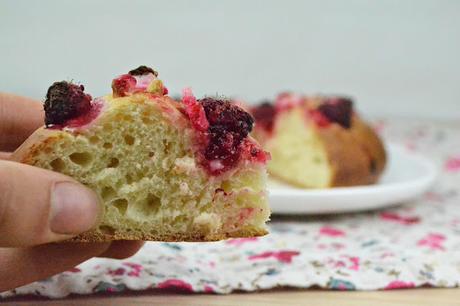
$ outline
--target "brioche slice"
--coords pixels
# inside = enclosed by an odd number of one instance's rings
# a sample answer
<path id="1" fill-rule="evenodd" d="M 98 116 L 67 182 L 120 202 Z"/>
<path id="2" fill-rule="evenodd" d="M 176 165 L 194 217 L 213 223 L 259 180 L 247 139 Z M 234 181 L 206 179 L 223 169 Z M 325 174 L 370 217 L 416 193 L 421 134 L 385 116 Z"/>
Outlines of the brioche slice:
<path id="1" fill-rule="evenodd" d="M 346 98 L 336 97 L 308 97 L 292 94 L 280 94 L 274 104 L 264 103 L 251 109 L 256 120 L 256 124 L 253 135 L 271 154 L 272 158 L 268 165 L 269 173 L 273 176 L 294 185 L 304 188 L 323 188 L 371 184 L 376 182 L 384 169 L 386 161 L 386 154 L 383 144 L 375 132 L 353 110 L 352 101 Z"/>
<path id="2" fill-rule="evenodd" d="M 74 241 L 104 241 L 121 239 L 167 241 L 211 241 L 234 237 L 250 237 L 267 234 L 266 225 L 270 212 L 267 202 L 265 164 L 268 156 L 248 134 L 252 128 L 253 120 L 249 114 L 227 101 L 208 98 L 197 101 L 189 90 L 185 91 L 183 102 L 177 102 L 166 95 L 167 91 L 152 69 L 141 67 L 115 79 L 112 84 L 114 94 L 95 99 L 83 92 L 83 87 L 61 81 L 50 86 L 45 103 L 46 126 L 39 129 L 12 155 L 14 160 L 69 175 L 91 188 L 99 195 L 104 207 L 103 217 L 97 227 L 75 238 Z"/>

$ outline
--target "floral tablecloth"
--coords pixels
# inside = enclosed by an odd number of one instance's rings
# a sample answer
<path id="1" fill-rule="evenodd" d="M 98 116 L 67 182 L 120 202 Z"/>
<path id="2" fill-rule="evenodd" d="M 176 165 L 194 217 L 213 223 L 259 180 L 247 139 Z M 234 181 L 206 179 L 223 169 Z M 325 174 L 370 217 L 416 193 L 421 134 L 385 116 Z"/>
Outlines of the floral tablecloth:
<path id="1" fill-rule="evenodd" d="M 260 238 L 238 239 L 215 243 L 147 243 L 137 255 L 125 260 L 93 259 L 71 270 L 41 281 L 2 294 L 3 297 L 24 294 L 35 294 L 53 297 L 62 297 L 72 293 L 84 294 L 158 288 L 177 289 L 190 292 L 229 293 L 235 290 L 251 291 L 286 286 L 302 288 L 317 286 L 329 289 L 352 290 L 364 290 L 410 288 L 419 286 L 450 287 L 458 286 L 460 282 L 460 123 L 445 124 L 399 120 L 381 120 L 375 122 L 376 129 L 389 141 L 400 143 L 409 149 L 429 157 L 439 165 L 441 173 L 434 187 L 419 200 L 383 211 L 319 217 L 305 216 L 274 218 L 270 225 L 270 235 Z"/>

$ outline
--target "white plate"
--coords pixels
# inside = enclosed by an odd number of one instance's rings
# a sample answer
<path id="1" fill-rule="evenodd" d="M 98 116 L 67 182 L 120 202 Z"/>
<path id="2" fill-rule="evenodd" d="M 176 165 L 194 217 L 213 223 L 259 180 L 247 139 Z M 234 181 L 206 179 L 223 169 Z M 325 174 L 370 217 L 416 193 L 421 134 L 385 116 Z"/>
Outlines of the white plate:
<path id="1" fill-rule="evenodd" d="M 368 210 L 393 206 L 413 199 L 424 193 L 436 179 L 437 169 L 432 162 L 421 156 L 413 153 L 398 145 L 387 145 L 388 159 L 387 167 L 380 181 L 376 185 L 322 189 L 301 189 L 270 179 L 269 184 L 269 201 L 273 213 L 280 214 L 319 214 L 338 213 Z"/>

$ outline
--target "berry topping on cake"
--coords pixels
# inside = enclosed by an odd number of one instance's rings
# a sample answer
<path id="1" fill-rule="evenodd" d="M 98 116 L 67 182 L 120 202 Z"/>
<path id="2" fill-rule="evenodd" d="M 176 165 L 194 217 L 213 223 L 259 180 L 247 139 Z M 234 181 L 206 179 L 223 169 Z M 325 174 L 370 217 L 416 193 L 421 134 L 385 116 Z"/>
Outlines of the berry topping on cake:
<path id="1" fill-rule="evenodd" d="M 146 66 L 141 66 L 131 71 L 127 74 L 124 74 L 116 78 L 112 82 L 113 97 L 123 97 L 131 95 L 136 93 L 143 92 L 150 93 L 156 95 L 166 95 L 168 92 L 167 88 L 164 86 L 161 80 L 157 79 L 158 73 L 152 69 Z"/>
<path id="2" fill-rule="evenodd" d="M 229 101 L 211 98 L 205 98 L 199 101 L 204 108 L 209 124 L 208 132 L 209 134 L 209 143 L 204 154 L 205 158 L 209 161 L 211 166 L 210 170 L 214 173 L 220 173 L 234 166 L 239 160 L 241 153 L 241 143 L 248 135 L 252 128 L 254 121 L 252 117 L 246 112 Z"/>
<path id="3" fill-rule="evenodd" d="M 276 111 L 284 111 L 289 110 L 295 107 L 300 106 L 305 104 L 307 100 L 305 96 L 293 93 L 288 92 L 284 92 L 279 94 L 275 100 L 275 105 Z"/>
<path id="4" fill-rule="evenodd" d="M 183 91 L 183 102 L 185 106 L 185 112 L 195 130 L 200 132 L 199 142 L 202 147 L 200 150 L 202 155 L 202 164 L 211 174 L 218 175 L 236 166 L 240 160 L 242 155 L 251 160 L 265 163 L 268 158 L 266 152 L 257 149 L 250 141 L 246 141 L 248 136 L 252 129 L 254 120 L 249 113 L 228 100 L 208 97 L 197 101 L 189 88 Z"/>
<path id="5" fill-rule="evenodd" d="M 275 107 L 270 103 L 270 102 L 266 101 L 252 109 L 252 115 L 253 115 L 257 125 L 258 125 L 268 132 L 272 132 L 274 124 L 276 113 Z"/>
<path id="6" fill-rule="evenodd" d="M 308 108 L 307 113 L 317 126 L 322 128 L 327 127 L 331 124 L 331 123 L 330 119 L 317 109 L 309 109 Z"/>
<path id="7" fill-rule="evenodd" d="M 73 119 L 88 113 L 91 109 L 91 103 L 92 97 L 88 94 L 84 93 L 84 86 L 70 83 L 65 81 L 55 82 L 49 87 L 44 105 L 45 115 L 45 126 L 56 125 L 60 125 L 65 124 L 68 120 Z"/>
<path id="8" fill-rule="evenodd" d="M 351 118 L 353 110 L 352 100 L 347 98 L 339 97 L 327 98 L 317 109 L 320 113 L 326 117 L 331 121 L 339 124 L 345 128 L 351 128 Z"/>
<path id="9" fill-rule="evenodd" d="M 106 242 L 114 240 L 163 241 L 213 241 L 231 238 L 260 236 L 267 233 L 265 222 L 270 216 L 266 187 L 266 161 L 269 155 L 262 150 L 257 142 L 248 135 L 253 125 L 253 118 L 240 108 L 226 100 L 209 98 L 197 100 L 189 89 L 185 89 L 182 103 L 164 95 L 167 91 L 152 69 L 142 66 L 112 80 L 113 94 L 93 99 L 85 93 L 83 86 L 62 82 L 54 83 L 48 91 L 45 104 L 47 127 L 38 128 L 11 156 L 11 161 L 20 162 L 68 175 L 93 190 L 103 213 L 91 229 L 70 239 L 75 242 Z"/>
<path id="10" fill-rule="evenodd" d="M 134 76 L 137 75 L 145 75 L 151 73 L 156 77 L 158 76 L 158 72 L 155 71 L 151 68 L 144 65 L 142 65 L 137 68 L 130 71 L 129 70 L 129 74 Z"/>
<path id="11" fill-rule="evenodd" d="M 250 114 L 245 111 L 228 100 L 218 99 L 208 97 L 198 101 L 203 107 L 208 121 L 210 125 L 210 130 L 215 127 L 219 126 L 225 129 L 225 131 L 233 133 L 237 138 L 242 139 L 246 137 L 252 129 L 254 121 Z"/>
<path id="12" fill-rule="evenodd" d="M 126 74 L 117 78 L 112 81 L 112 85 L 113 95 L 116 97 L 122 97 L 126 96 L 129 92 L 131 92 L 135 89 L 137 81 L 136 81 L 135 77 L 130 74 Z"/>
<path id="13" fill-rule="evenodd" d="M 192 92 L 190 88 L 183 89 L 183 96 L 182 100 L 185 106 L 185 111 L 190 120 L 193 127 L 197 130 L 203 132 L 207 131 L 209 127 L 209 123 L 206 117 L 206 114 L 204 110 L 202 104 L 198 103 Z"/>

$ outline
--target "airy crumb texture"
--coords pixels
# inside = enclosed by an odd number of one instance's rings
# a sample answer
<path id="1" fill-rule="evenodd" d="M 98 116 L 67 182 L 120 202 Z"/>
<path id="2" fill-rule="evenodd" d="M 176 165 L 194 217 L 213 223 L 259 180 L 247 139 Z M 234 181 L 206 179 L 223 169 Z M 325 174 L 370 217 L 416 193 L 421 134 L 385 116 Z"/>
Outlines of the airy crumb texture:
<path id="1" fill-rule="evenodd" d="M 73 177 L 96 191 L 104 204 L 104 214 L 99 226 L 73 240 L 78 241 L 102 241 L 122 239 L 133 239 L 167 241 L 209 241 L 235 237 L 259 236 L 267 233 L 265 224 L 270 214 L 265 191 L 266 173 L 264 163 L 243 160 L 235 167 L 221 175 L 213 176 L 197 165 L 196 151 L 193 141 L 196 132 L 179 104 L 167 96 L 155 96 L 145 93 L 134 93 L 128 97 L 104 97 L 103 111 L 93 122 L 81 128 L 39 129 L 14 153 L 13 158 L 18 161 L 63 173 Z"/>

